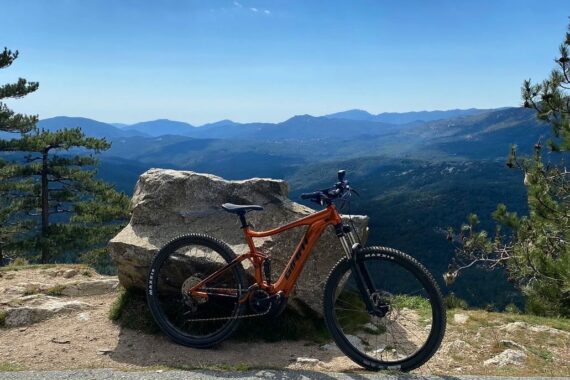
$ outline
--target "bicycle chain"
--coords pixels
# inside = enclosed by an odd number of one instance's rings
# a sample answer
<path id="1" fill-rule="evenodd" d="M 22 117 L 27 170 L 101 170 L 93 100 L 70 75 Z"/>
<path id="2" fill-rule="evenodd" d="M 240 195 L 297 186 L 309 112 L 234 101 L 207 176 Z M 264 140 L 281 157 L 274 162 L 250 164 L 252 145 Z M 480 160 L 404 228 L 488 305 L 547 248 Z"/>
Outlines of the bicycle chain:
<path id="1" fill-rule="evenodd" d="M 215 321 L 224 320 L 237 319 L 241 319 L 257 317 L 266 315 L 270 312 L 273 305 L 273 304 L 270 303 L 269 307 L 265 312 L 253 314 L 240 315 L 233 317 L 223 317 L 203 318 L 191 319 L 187 319 L 188 322 L 200 322 Z"/>

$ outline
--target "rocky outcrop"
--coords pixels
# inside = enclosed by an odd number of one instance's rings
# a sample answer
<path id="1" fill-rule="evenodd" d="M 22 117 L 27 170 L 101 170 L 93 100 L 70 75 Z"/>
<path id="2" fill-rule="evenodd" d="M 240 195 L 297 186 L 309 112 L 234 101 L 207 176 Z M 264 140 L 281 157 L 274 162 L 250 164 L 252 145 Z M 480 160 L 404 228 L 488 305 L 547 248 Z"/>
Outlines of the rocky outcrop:
<path id="1" fill-rule="evenodd" d="M 507 324 L 500 327 L 501 330 L 505 330 L 506 332 L 513 333 L 519 331 L 527 331 L 547 333 L 555 335 L 562 335 L 570 337 L 570 333 L 566 331 L 560 330 L 552 327 L 541 325 L 535 325 L 529 324 L 525 322 L 520 321 L 516 321 Z"/>
<path id="2" fill-rule="evenodd" d="M 131 203 L 132 217 L 130 222 L 109 244 L 112 257 L 118 268 L 119 280 L 123 286 L 144 288 L 148 271 L 152 257 L 162 246 L 175 237 L 192 232 L 206 233 L 222 240 L 229 244 L 237 255 L 247 252 L 248 248 L 244 241 L 237 217 L 222 210 L 220 206 L 226 202 L 238 204 L 258 204 L 264 206 L 264 211 L 248 212 L 248 221 L 257 230 L 270 229 L 310 214 L 315 211 L 288 199 L 288 184 L 281 180 L 255 178 L 241 181 L 231 181 L 212 175 L 183 171 L 152 169 L 140 175 Z M 326 231 L 316 247 L 301 276 L 295 293 L 290 301 L 305 304 L 321 315 L 322 301 L 322 289 L 330 269 L 343 255 L 338 240 L 332 231 Z M 289 257 L 302 236 L 305 228 L 298 228 L 267 238 L 256 239 L 256 244 L 262 252 L 271 253 L 274 278 L 284 269 Z M 354 216 L 353 220 L 362 236 L 367 226 L 368 217 Z"/>
<path id="3" fill-rule="evenodd" d="M 11 327 L 26 326 L 63 315 L 86 310 L 92 309 L 91 299 L 86 301 L 86 297 L 98 296 L 115 293 L 119 283 L 116 277 L 98 275 L 88 268 L 83 267 L 81 276 L 79 268 L 71 268 L 64 266 L 60 268 L 16 270 L 2 274 L 0 284 L 0 326 Z"/>
<path id="4" fill-rule="evenodd" d="M 64 299 L 43 294 L 34 294 L 32 295 L 24 296 L 12 301 L 7 308 L 3 311 L 5 320 L 4 321 L 5 327 L 12 327 L 29 325 L 35 323 L 51 318 L 57 315 L 65 314 L 80 310 L 83 310 L 92 307 L 89 304 L 81 301 Z"/>

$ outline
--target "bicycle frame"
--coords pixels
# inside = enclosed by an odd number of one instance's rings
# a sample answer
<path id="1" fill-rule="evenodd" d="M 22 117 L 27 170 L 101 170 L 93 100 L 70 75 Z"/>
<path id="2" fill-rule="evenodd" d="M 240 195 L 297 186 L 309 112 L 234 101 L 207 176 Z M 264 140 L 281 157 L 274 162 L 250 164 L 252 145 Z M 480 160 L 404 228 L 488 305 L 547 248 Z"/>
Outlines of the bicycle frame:
<path id="1" fill-rule="evenodd" d="M 343 222 L 335 206 L 331 204 L 321 211 L 309 215 L 291 223 L 266 231 L 254 231 L 247 225 L 243 228 L 244 236 L 250 251 L 237 257 L 232 261 L 198 283 L 189 290 L 190 295 L 194 297 L 207 298 L 213 292 L 201 290 L 204 285 L 220 276 L 235 265 L 247 259 L 251 261 L 254 267 L 255 285 L 271 294 L 281 293 L 286 297 L 291 293 L 302 270 L 316 243 L 328 225 L 338 226 Z M 291 256 L 286 266 L 275 283 L 270 284 L 264 279 L 262 267 L 263 263 L 269 256 L 257 250 L 253 239 L 271 236 L 300 226 L 308 226 L 307 230 Z M 214 290 L 221 295 L 232 295 L 239 296 L 234 289 L 222 289 L 218 288 Z M 247 298 L 245 296 L 239 303 L 245 302 Z"/>

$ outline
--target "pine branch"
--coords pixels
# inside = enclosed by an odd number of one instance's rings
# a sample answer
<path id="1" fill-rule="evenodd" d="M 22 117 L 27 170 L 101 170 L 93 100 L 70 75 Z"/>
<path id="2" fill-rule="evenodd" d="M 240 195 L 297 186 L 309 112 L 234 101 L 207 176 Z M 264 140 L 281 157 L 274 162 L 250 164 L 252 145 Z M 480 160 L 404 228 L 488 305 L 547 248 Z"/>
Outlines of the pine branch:
<path id="1" fill-rule="evenodd" d="M 17 50 L 13 52 L 5 47 L 4 48 L 3 50 L 0 54 L 0 69 L 9 67 L 13 62 L 18 57 L 19 53 Z"/>
<path id="2" fill-rule="evenodd" d="M 18 82 L 11 84 L 7 84 L 0 86 L 0 99 L 11 98 L 20 98 L 26 95 L 35 91 L 39 88 L 39 82 L 29 82 L 25 79 L 19 78 Z"/>

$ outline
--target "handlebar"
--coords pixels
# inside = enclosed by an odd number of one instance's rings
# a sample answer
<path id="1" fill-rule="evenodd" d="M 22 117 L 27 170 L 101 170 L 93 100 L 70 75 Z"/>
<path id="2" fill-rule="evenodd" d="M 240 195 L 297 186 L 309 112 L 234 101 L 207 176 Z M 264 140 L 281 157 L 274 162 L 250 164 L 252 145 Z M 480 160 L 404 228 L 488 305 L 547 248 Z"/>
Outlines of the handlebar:
<path id="1" fill-rule="evenodd" d="M 310 193 L 304 193 L 300 195 L 301 199 L 307 199 L 322 205 L 331 203 L 335 199 L 341 198 L 346 194 L 352 192 L 358 193 L 350 188 L 348 180 L 345 180 L 346 170 L 338 170 L 338 182 L 334 186 L 330 188 L 317 191 Z"/>
<path id="2" fill-rule="evenodd" d="M 321 195 L 322 193 L 319 191 L 315 192 L 309 193 L 304 193 L 300 195 L 301 199 L 309 199 L 317 197 Z"/>

